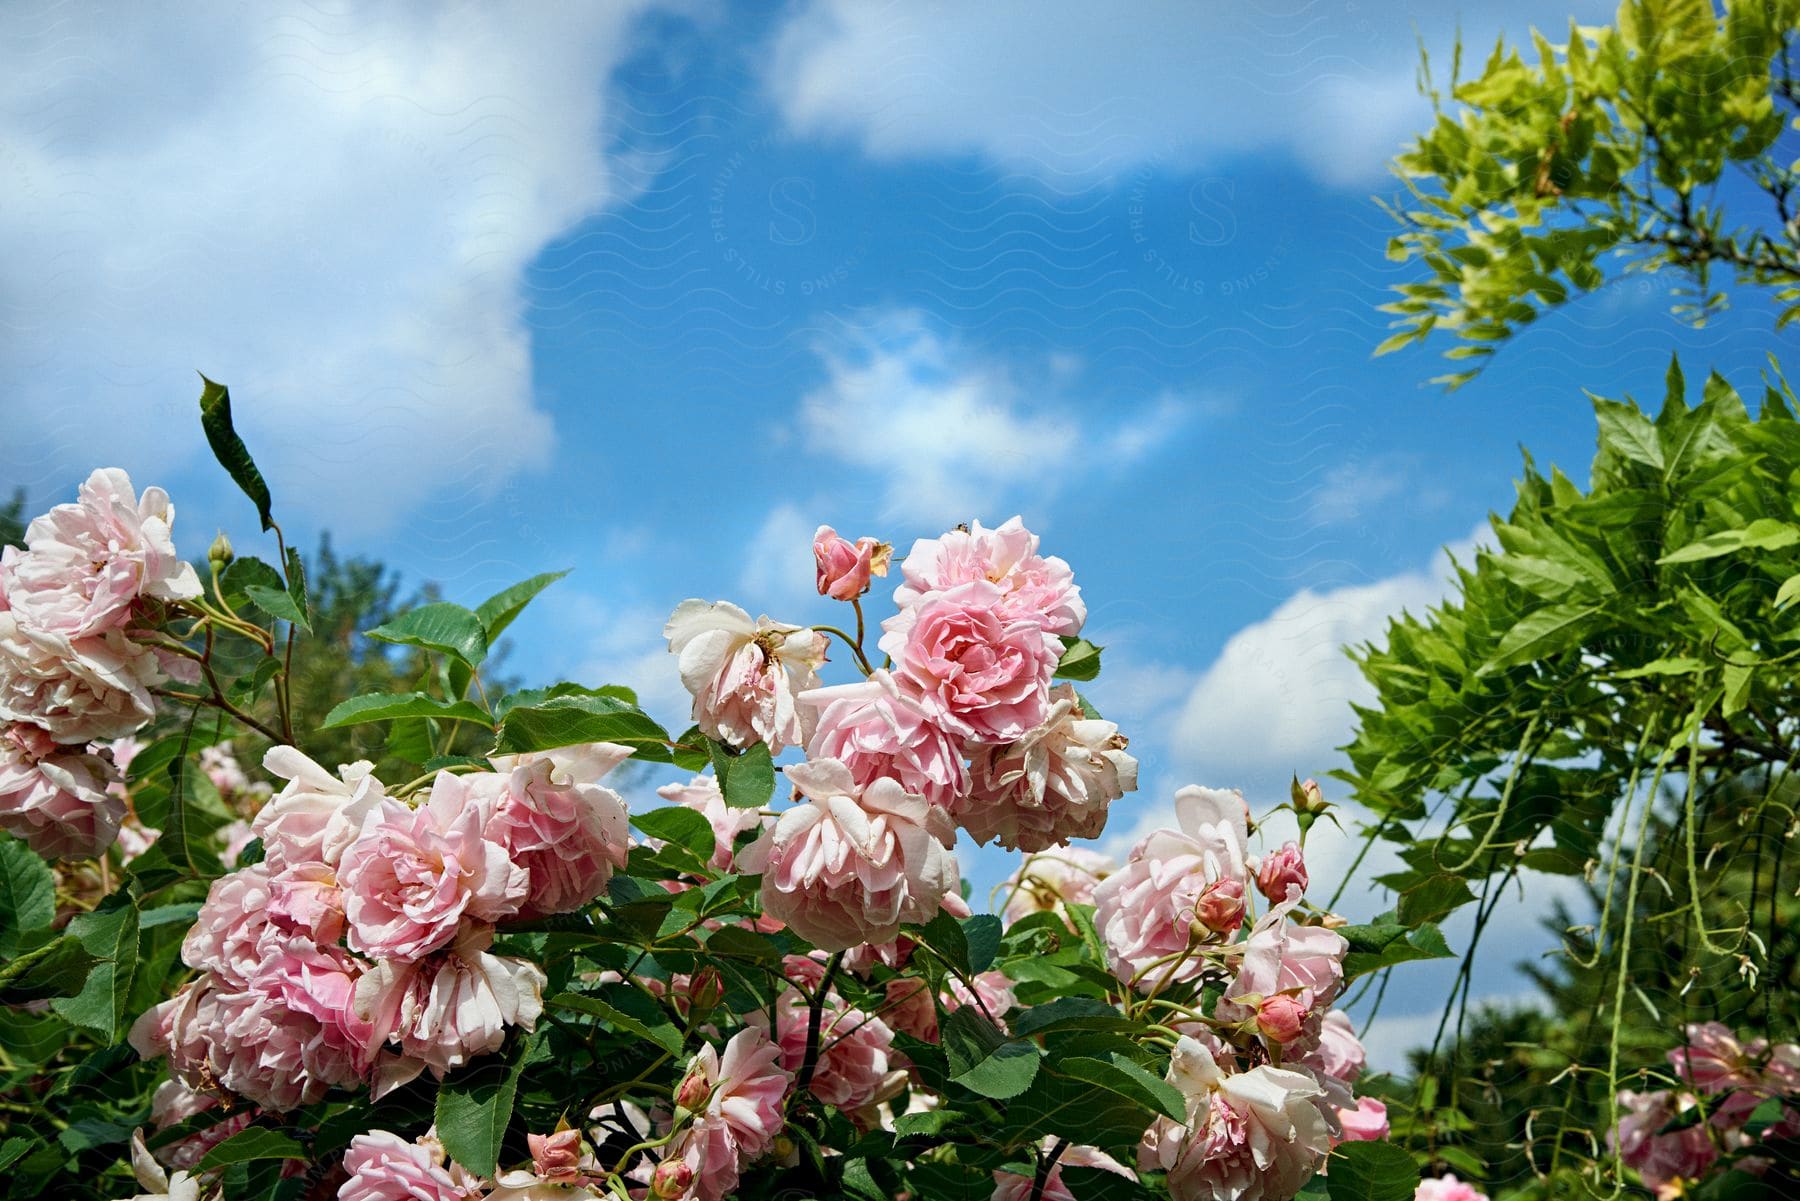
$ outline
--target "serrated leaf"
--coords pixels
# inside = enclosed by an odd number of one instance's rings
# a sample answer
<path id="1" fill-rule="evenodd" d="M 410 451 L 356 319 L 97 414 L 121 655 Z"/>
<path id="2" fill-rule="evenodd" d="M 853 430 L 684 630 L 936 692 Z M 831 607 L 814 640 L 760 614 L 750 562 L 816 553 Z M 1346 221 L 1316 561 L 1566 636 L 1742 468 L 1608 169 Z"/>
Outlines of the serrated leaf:
<path id="1" fill-rule="evenodd" d="M 502 1142 L 511 1121 L 518 1084 L 524 1063 L 526 1043 L 518 1040 L 507 1057 L 482 1059 L 448 1076 L 439 1087 L 435 1108 L 436 1133 L 449 1157 L 478 1176 L 494 1175 Z"/>
<path id="2" fill-rule="evenodd" d="M 420 692 L 406 694 L 366 694 L 345 700 L 332 708 L 321 724 L 321 728 L 332 728 L 370 722 L 415 718 L 427 718 L 467 722 L 492 727 L 492 718 L 478 705 L 469 701 L 445 701 Z"/>
<path id="3" fill-rule="evenodd" d="M 682 1035 L 652 998 L 631 986 L 621 984 L 605 990 L 603 995 L 565 993 L 555 996 L 547 1003 L 551 1006 L 582 1012 L 603 1020 L 620 1030 L 647 1039 L 672 1054 L 678 1054 L 682 1047 Z"/>
<path id="4" fill-rule="evenodd" d="M 1472 903 L 1476 898 L 1466 882 L 1458 876 L 1439 873 L 1402 892 L 1396 907 L 1399 920 L 1404 926 L 1413 927 L 1437 920 L 1466 904 Z"/>
<path id="5" fill-rule="evenodd" d="M 769 803 L 773 795 L 775 774 L 770 751 L 766 743 L 757 743 L 735 755 L 727 745 L 710 739 L 711 760 L 726 806 L 734 808 L 761 808 Z"/>
<path id="6" fill-rule="evenodd" d="M 1328 1166 L 1328 1194 L 1332 1201 L 1411 1201 L 1419 1183 L 1418 1170 L 1410 1154 L 1397 1144 L 1384 1141 L 1346 1141 L 1333 1149 Z"/>
<path id="7" fill-rule="evenodd" d="M 364 632 L 367 637 L 396 644 L 415 646 L 453 656 L 472 667 L 478 666 L 486 656 L 488 649 L 487 635 L 480 618 L 473 611 L 448 602 L 435 602 L 407 611 L 388 623 Z"/>
<path id="8" fill-rule="evenodd" d="M 252 584 L 245 587 L 244 592 L 250 601 L 271 617 L 288 622 L 311 633 L 311 628 L 307 616 L 288 591 L 282 588 Z"/>
<path id="9" fill-rule="evenodd" d="M 1062 640 L 1064 649 L 1054 673 L 1056 678 L 1085 681 L 1096 679 L 1101 669 L 1101 648 L 1082 638 L 1065 636 Z"/>
<path id="10" fill-rule="evenodd" d="M 703 864 L 709 861 L 715 850 L 715 834 L 705 816 L 699 812 L 682 805 L 667 805 L 633 815 L 631 819 L 633 825 L 648 836 L 686 848 Z"/>
<path id="11" fill-rule="evenodd" d="M 1479 669 L 1478 674 L 1484 675 L 1550 657 L 1577 645 L 1585 635 L 1598 610 L 1598 606 L 1562 604 L 1543 607 L 1527 615 L 1508 629 L 1492 658 Z"/>
<path id="12" fill-rule="evenodd" d="M 1083 1030 L 1130 1028 L 1134 1024 L 1110 1004 L 1097 998 L 1074 996 L 1066 996 L 1010 1014 L 1007 1022 L 1014 1036 L 1027 1037 L 1057 1031 L 1079 1029 Z"/>
<path id="13" fill-rule="evenodd" d="M 17 954 L 31 933 L 49 929 L 55 917 L 55 877 L 48 865 L 23 843 L 10 837 L 0 836 L 0 960 L 8 959 Z"/>
<path id="14" fill-rule="evenodd" d="M 77 938 L 86 952 L 96 960 L 79 992 L 71 997 L 57 997 L 51 1007 L 66 1020 L 99 1032 L 104 1037 L 111 1040 L 126 1017 L 126 1006 L 137 967 L 139 922 L 137 910 L 127 901 L 121 900 L 111 906 L 80 915 L 69 922 L 68 933 Z"/>
<path id="15" fill-rule="evenodd" d="M 306 1149 L 289 1135 L 264 1127 L 251 1126 L 231 1135 L 208 1150 L 202 1159 L 200 1167 L 204 1170 L 213 1170 L 236 1164 L 260 1160 L 303 1160 L 309 1158 Z"/>
<path id="16" fill-rule="evenodd" d="M 490 646 L 536 596 L 550 585 L 568 574 L 567 570 L 540 574 L 502 590 L 481 603 L 475 611 L 485 631 L 487 641 Z"/>
<path id="17" fill-rule="evenodd" d="M 1370 972 L 1412 961 L 1455 957 L 1437 926 L 1427 923 L 1413 930 L 1390 919 L 1367 925 L 1341 927 L 1338 932 L 1350 946 L 1343 964 L 1346 981 Z"/>
<path id="18" fill-rule="evenodd" d="M 1731 554 L 1744 549 L 1775 550 L 1786 549 L 1800 542 L 1800 527 L 1770 518 L 1759 518 L 1740 529 L 1723 531 L 1698 540 L 1663 556 L 1658 562 L 1665 565 L 1700 561 Z"/>
<path id="19" fill-rule="evenodd" d="M 1008 1038 L 972 1007 L 962 1007 L 950 1013 L 941 1024 L 940 1035 L 953 1081 L 983 1096 L 1003 1100 L 1023 1093 L 1036 1077 L 1041 1063 L 1041 1050 L 1032 1042 Z"/>
<path id="20" fill-rule="evenodd" d="M 1122 1055 L 1114 1053 L 1104 1058 L 1081 1056 L 1060 1059 L 1052 1066 L 1055 1073 L 1083 1081 L 1126 1098 L 1148 1110 L 1182 1122 L 1185 1118 L 1185 1101 L 1178 1089 Z"/>
<path id="21" fill-rule="evenodd" d="M 1627 458 L 1663 472 L 1664 467 L 1662 449 L 1654 427 L 1647 417 L 1633 405 L 1596 397 L 1594 403 L 1602 447 L 1611 449 Z"/>
<path id="22" fill-rule="evenodd" d="M 667 732 L 639 708 L 612 696 L 560 696 L 539 705 L 513 707 L 503 718 L 497 748 L 501 752 L 525 752 L 604 740 L 630 746 L 637 757 L 655 762 L 670 762 Z"/>
<path id="23" fill-rule="evenodd" d="M 271 496 L 267 484 L 233 425 L 229 392 L 226 387 L 201 375 L 203 387 L 200 403 L 203 430 L 216 458 L 256 507 L 262 531 L 273 528 Z"/>

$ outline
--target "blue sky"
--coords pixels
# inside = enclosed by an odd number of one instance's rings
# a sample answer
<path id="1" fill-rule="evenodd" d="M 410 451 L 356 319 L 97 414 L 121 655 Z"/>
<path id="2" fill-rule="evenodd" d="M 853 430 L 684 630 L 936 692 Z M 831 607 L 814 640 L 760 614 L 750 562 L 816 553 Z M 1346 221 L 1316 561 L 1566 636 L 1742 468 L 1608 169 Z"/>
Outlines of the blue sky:
<path id="1" fill-rule="evenodd" d="M 0 484 L 24 484 L 40 509 L 102 461 L 175 494 L 180 544 L 199 550 L 218 526 L 254 547 L 252 516 L 210 462 L 194 417 L 195 369 L 227 382 L 288 529 L 306 546 L 320 530 L 468 603 L 537 570 L 574 568 L 515 628 L 513 666 L 533 680 L 626 681 L 671 726 L 683 722 L 679 687 L 657 631 L 680 598 L 724 597 L 793 622 L 835 617 L 811 592 L 808 537 L 819 522 L 907 545 L 960 520 L 1021 514 L 1078 571 L 1109 666 L 1093 697 L 1132 736 L 1145 787 L 1114 810 L 1114 841 L 1160 823 L 1178 783 L 1241 785 L 1258 808 L 1280 801 L 1288 777 L 1332 768 L 1360 685 L 1336 648 L 1441 595 L 1442 547 L 1467 545 L 1488 512 L 1508 506 L 1522 446 L 1584 479 L 1594 433 L 1582 389 L 1656 399 L 1670 349 L 1749 386 L 1772 340 L 1766 310 L 1742 307 L 1700 332 L 1673 323 L 1663 280 L 1623 282 L 1540 323 L 1455 397 L 1430 389 L 1438 348 L 1372 360 L 1388 284 L 1385 161 L 1428 115 L 1412 81 L 1419 40 L 1443 63 L 1456 30 L 1484 48 L 1501 29 L 1565 28 L 1570 3 L 1372 5 L 1299 1 L 1267 6 L 1145 5 L 1129 25 L 1103 5 L 673 5 L 420 9 L 307 5 L 99 14 L 25 4 L 0 55 L 0 401 L 7 418 Z M 1387 1058 L 1433 1016 L 1449 974 L 1425 967 L 1377 1039 Z M 1522 994 L 1509 964 L 1544 945 L 1522 919 L 1476 982 L 1479 996 Z M 987 852 L 965 862 L 985 886 L 1006 864 Z M 1314 876 L 1347 862 L 1343 847 L 1322 846 Z M 1539 912 L 1552 891 L 1538 884 L 1518 912 Z"/>

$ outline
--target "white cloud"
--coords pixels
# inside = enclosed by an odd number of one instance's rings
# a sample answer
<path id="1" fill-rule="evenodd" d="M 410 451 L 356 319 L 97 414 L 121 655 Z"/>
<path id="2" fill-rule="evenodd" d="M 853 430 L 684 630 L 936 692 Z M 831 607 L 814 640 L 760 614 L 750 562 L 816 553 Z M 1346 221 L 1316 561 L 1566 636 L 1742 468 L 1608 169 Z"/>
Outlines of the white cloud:
<path id="1" fill-rule="evenodd" d="M 1459 25 L 1472 55 L 1484 55 L 1501 28 L 1516 38 L 1534 24 L 1561 41 L 1572 9 L 1588 21 L 1609 18 L 1613 6 L 1594 0 L 1539 0 L 1363 5 L 1312 0 L 1280 13 L 1255 6 L 1168 0 L 1120 8 L 1071 0 L 1020 0 L 983 4 L 807 0 L 779 31 L 766 65 L 765 84 L 789 126 L 801 134 L 847 139 L 876 158 L 971 154 L 1056 183 L 1077 183 L 1149 165 L 1188 170 L 1236 155 L 1284 153 L 1327 184 L 1366 187 L 1430 111 L 1414 89 L 1418 39 L 1424 39 L 1441 74 Z"/>
<path id="2" fill-rule="evenodd" d="M 605 155 L 609 74 L 627 48 L 635 3 L 567 8 L 520 3 L 443 8 L 292 4 L 13 8 L 0 54 L 0 325 L 0 392 L 9 411 L 0 475 L 57 484 L 101 460 L 162 474 L 205 452 L 195 418 L 196 368 L 233 386 L 237 416 L 286 510 L 357 530 L 387 523 L 386 507 L 416 503 L 429 493 L 492 488 L 517 468 L 544 462 L 554 437 L 550 417 L 533 403 L 522 272 L 552 238 L 619 197 L 634 166 Z"/>
<path id="3" fill-rule="evenodd" d="M 1083 459 L 1097 469 L 1115 469 L 1143 456 L 1188 418 L 1189 406 L 1164 394 L 1134 413 L 1109 414 L 1104 421 L 1085 420 L 1052 398 L 1074 387 L 1080 368 L 1064 354 L 1022 366 L 982 356 L 934 331 L 916 311 L 885 311 L 844 327 L 839 337 L 819 347 L 829 378 L 800 402 L 799 424 L 810 448 L 884 480 L 885 518 L 948 524 L 976 517 L 995 522 L 1049 495 Z"/>

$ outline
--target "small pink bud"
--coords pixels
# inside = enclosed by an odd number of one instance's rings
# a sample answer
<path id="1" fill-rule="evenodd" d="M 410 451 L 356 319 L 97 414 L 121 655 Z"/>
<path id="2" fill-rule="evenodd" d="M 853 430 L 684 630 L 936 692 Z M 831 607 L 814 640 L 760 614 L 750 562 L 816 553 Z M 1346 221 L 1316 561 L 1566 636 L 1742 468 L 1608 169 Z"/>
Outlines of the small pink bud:
<path id="1" fill-rule="evenodd" d="M 690 1112 L 698 1112 L 706 1103 L 712 1091 L 712 1086 L 702 1071 L 690 1071 L 677 1088 L 675 1095 L 675 1102 L 677 1106 Z"/>
<path id="2" fill-rule="evenodd" d="M 1310 1010 L 1312 997 L 1309 989 L 1297 996 L 1286 993 L 1265 997 L 1258 1007 L 1256 1018 L 1257 1027 L 1264 1037 L 1279 1044 L 1291 1043 L 1300 1037 Z"/>
<path id="3" fill-rule="evenodd" d="M 820 595 L 840 600 L 853 600 L 867 592 L 871 585 L 871 575 L 886 576 L 893 547 L 867 536 L 852 543 L 838 535 L 830 526 L 821 526 L 815 534 L 813 545 L 816 568 L 816 585 Z"/>
<path id="4" fill-rule="evenodd" d="M 718 968 L 711 966 L 707 966 L 690 976 L 687 989 L 688 999 L 693 1007 L 699 1009 L 713 1009 L 723 1000 L 724 988 L 723 980 Z"/>
<path id="5" fill-rule="evenodd" d="M 528 1134 L 527 1139 L 532 1156 L 534 1174 L 543 1180 L 555 1182 L 572 1182 L 580 1176 L 580 1130 L 571 1128 L 548 1135 Z"/>
<path id="6" fill-rule="evenodd" d="M 1302 892 L 1308 887 L 1309 881 L 1301 849 L 1291 841 L 1286 843 L 1277 851 L 1263 857 L 1257 872 L 1256 881 L 1259 891 L 1270 900 L 1278 903 L 1286 900 L 1290 886 L 1297 885 Z"/>
<path id="7" fill-rule="evenodd" d="M 691 1188 L 694 1178 L 693 1168 L 681 1160 L 665 1160 L 657 1165 L 652 1175 L 651 1192 L 654 1197 L 668 1201 L 681 1197 Z"/>
<path id="8" fill-rule="evenodd" d="M 1245 910 L 1243 884 L 1235 879 L 1221 879 L 1208 886 L 1197 900 L 1194 911 L 1196 920 L 1206 933 L 1228 935 L 1236 930 L 1242 923 Z"/>

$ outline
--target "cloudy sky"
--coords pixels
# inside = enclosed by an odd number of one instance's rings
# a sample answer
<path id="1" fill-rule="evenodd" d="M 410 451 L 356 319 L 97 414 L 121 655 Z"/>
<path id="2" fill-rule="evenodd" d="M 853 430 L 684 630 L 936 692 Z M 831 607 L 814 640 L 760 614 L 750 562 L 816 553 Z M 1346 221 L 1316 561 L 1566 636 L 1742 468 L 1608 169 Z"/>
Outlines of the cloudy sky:
<path id="1" fill-rule="evenodd" d="M 1424 385 L 1441 367 L 1428 351 L 1373 360 L 1385 288 L 1403 277 L 1381 254 L 1391 229 L 1371 198 L 1396 192 L 1384 163 L 1428 115 L 1413 82 L 1421 42 L 1444 64 L 1457 33 L 1483 49 L 1501 32 L 1565 31 L 1572 2 L 1142 4 L 1127 23 L 1109 5 L 858 3 L 363 6 L 323 3 L 91 7 L 24 0 L 0 42 L 0 487 L 25 486 L 35 509 L 64 498 L 92 465 L 115 463 L 176 495 L 181 543 L 198 553 L 219 526 L 255 546 L 253 515 L 210 462 L 195 418 L 196 370 L 225 381 L 290 532 L 377 556 L 471 604 L 519 576 L 574 568 L 516 628 L 514 666 L 533 680 L 626 681 L 672 726 L 685 717 L 660 622 L 684 596 L 725 597 L 794 622 L 836 617 L 811 594 L 808 537 L 818 523 L 907 545 L 961 520 L 1022 515 L 1081 578 L 1108 670 L 1092 695 L 1142 755 L 1144 789 L 1115 810 L 1115 844 L 1166 819 L 1178 783 L 1240 785 L 1258 808 L 1280 801 L 1290 774 L 1324 776 L 1362 687 L 1339 650 L 1442 595 L 1446 548 L 1467 551 L 1490 511 L 1508 506 L 1522 446 L 1584 479 L 1594 431 L 1582 390 L 1655 397 L 1670 347 L 1747 382 L 1769 341 L 1766 313 L 1737 311 L 1701 333 L 1674 326 L 1658 282 L 1618 285 L 1539 324 L 1454 398 Z M 1531 921 L 1550 893 L 1536 884 L 1513 907 L 1475 988 L 1485 998 L 1524 993 L 1509 965 L 1545 946 Z M 1371 1036 L 1385 1060 L 1434 1023 L 1450 974 L 1419 967 Z M 966 867 L 985 888 L 1007 865 L 980 853 Z M 1347 863 L 1345 848 L 1320 845 L 1315 878 Z M 1367 917 L 1383 899 L 1358 888 L 1346 908 Z"/>

